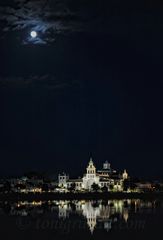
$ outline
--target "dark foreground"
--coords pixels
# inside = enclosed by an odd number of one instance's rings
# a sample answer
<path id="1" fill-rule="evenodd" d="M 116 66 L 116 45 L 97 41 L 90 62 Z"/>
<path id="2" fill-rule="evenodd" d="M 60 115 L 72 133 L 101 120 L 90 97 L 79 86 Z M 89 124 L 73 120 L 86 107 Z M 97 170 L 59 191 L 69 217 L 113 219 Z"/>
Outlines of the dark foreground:
<path id="1" fill-rule="evenodd" d="M 95 193 L 30 193 L 26 194 L 12 193 L 6 193 L 0 194 L 0 200 L 8 200 L 12 201 L 19 200 L 74 200 L 72 199 L 80 200 L 85 199 L 85 200 L 104 199 L 150 199 L 163 199 L 163 192 L 157 193 L 159 192 L 151 193 L 108 193 L 110 192 L 104 193 L 99 193 L 93 192 Z"/>
<path id="2" fill-rule="evenodd" d="M 154 239 L 158 236 L 162 235 L 162 231 L 163 225 L 162 221 L 163 217 L 163 203 L 161 194 L 139 194 L 139 197 L 147 198 L 143 199 L 138 198 L 134 199 L 130 199 L 128 197 L 138 196 L 138 194 L 110 194 L 109 193 L 101 194 L 94 193 L 92 194 L 41 194 L 40 196 L 36 195 L 22 195 L 18 196 L 27 200 L 21 201 L 0 200 L 0 235 L 5 237 L 5 239 L 30 240 L 28 239 L 51 240 L 84 240 L 95 240 L 104 239 L 118 240 L 123 239 L 128 240 Z M 84 197 L 95 198 L 102 197 L 106 199 L 87 200 L 60 200 L 61 198 L 75 197 L 75 198 Z M 40 199 L 41 198 L 53 198 L 53 200 L 37 201 L 36 198 Z M 107 198 L 119 198 L 123 196 L 129 199 L 108 199 Z M 54 196 L 58 196 L 59 200 L 54 200 Z M 158 199 L 147 199 L 149 197 L 153 198 L 157 196 Z M 9 197 L 14 200 L 14 196 L 10 194 Z M 2 197 L 7 197 L 7 195 Z"/>

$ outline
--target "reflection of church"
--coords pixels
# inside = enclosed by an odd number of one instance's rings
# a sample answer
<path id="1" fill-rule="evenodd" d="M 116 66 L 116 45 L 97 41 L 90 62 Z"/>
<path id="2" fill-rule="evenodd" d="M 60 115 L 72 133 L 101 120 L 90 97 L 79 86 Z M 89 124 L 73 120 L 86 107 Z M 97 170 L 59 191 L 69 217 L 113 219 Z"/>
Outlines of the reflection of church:
<path id="1" fill-rule="evenodd" d="M 86 218 L 87 219 L 87 223 L 91 232 L 92 234 L 97 223 L 97 218 L 100 214 L 100 212 L 99 208 L 95 208 L 93 207 L 91 202 L 86 202 L 84 206 L 83 207 L 83 214 Z"/>
<path id="2" fill-rule="evenodd" d="M 67 189 L 71 188 L 72 186 L 77 190 L 89 190 L 89 192 L 92 188 L 92 185 L 96 185 L 96 187 L 103 188 L 107 188 L 107 190 L 122 191 L 123 181 L 128 178 L 128 174 L 125 169 L 123 173 L 124 174 L 117 173 L 117 171 L 113 170 L 110 165 L 107 161 L 103 164 L 103 168 L 100 170 L 96 171 L 96 168 L 92 160 L 91 158 L 86 169 L 86 174 L 84 174 L 83 178 L 73 179 L 69 179 L 69 176 L 64 173 L 60 175 L 59 174 L 58 181 L 59 187 L 63 187 Z"/>
<path id="3" fill-rule="evenodd" d="M 82 200 L 84 201 L 74 201 L 75 208 L 75 212 L 80 215 L 82 214 L 85 218 L 87 222 L 88 227 L 91 233 L 93 233 L 95 229 L 99 227 L 108 231 L 112 228 L 112 224 L 116 222 L 117 220 L 118 219 L 114 217 L 119 215 L 121 220 L 123 219 L 126 222 L 128 219 L 128 208 L 125 208 L 123 200 L 111 200 L 106 202 L 108 203 L 104 205 L 101 201 L 86 201 Z M 60 201 L 58 204 L 59 214 L 59 218 L 64 218 L 64 219 L 70 216 L 71 212 L 71 206 L 72 205 L 67 202 L 63 203 L 65 202 Z"/>

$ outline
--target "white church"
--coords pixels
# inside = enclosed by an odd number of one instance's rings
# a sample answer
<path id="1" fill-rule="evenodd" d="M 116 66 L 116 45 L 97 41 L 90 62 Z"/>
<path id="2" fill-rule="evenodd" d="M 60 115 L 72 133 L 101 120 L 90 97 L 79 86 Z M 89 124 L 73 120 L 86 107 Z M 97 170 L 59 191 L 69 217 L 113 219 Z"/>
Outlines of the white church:
<path id="1" fill-rule="evenodd" d="M 64 173 L 63 174 L 59 174 L 58 179 L 58 186 L 65 189 L 69 190 L 72 186 L 77 190 L 82 191 L 83 190 L 91 191 L 94 184 L 100 189 L 107 188 L 108 191 L 123 191 L 123 181 L 128 178 L 128 174 L 126 170 L 121 174 L 111 168 L 110 164 L 106 161 L 103 165 L 103 166 L 102 170 L 96 170 L 96 168 L 92 160 L 91 158 L 86 169 L 86 174 L 83 175 L 83 178 L 74 179 L 70 179 L 68 175 Z"/>

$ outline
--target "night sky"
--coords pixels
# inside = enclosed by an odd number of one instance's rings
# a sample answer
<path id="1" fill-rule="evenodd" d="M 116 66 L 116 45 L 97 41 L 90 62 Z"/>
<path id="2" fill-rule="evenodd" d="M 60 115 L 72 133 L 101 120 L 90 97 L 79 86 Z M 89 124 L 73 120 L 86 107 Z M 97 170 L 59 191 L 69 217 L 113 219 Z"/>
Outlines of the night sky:
<path id="1" fill-rule="evenodd" d="M 56 173 L 64 170 L 73 175 L 82 175 L 91 155 L 98 169 L 102 166 L 103 161 L 108 160 L 114 168 L 121 169 L 126 168 L 131 175 L 158 178 L 163 177 L 163 113 L 162 109 L 163 93 L 163 3 L 156 1 L 130 0 L 46 0 L 0 0 L 0 143 L 0 175 L 20 174 L 31 170 L 46 171 L 52 173 Z M 30 36 L 31 31 L 36 31 L 38 35 L 35 39 Z"/>

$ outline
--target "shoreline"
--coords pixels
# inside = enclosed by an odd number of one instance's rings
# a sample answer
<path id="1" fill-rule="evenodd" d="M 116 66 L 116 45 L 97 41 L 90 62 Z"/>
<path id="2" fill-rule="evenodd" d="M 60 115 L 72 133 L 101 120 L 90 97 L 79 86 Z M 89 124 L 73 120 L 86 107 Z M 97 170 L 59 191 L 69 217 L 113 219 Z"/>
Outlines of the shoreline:
<path id="1" fill-rule="evenodd" d="M 94 192 L 90 193 L 30 193 L 26 194 L 14 193 L 0 193 L 0 201 L 34 201 L 63 200 L 108 200 L 113 199 L 117 200 L 126 199 L 136 199 L 149 200 L 162 199 L 163 201 L 163 192 L 157 193 L 108 193 L 110 192 L 104 193 L 99 193 Z"/>

